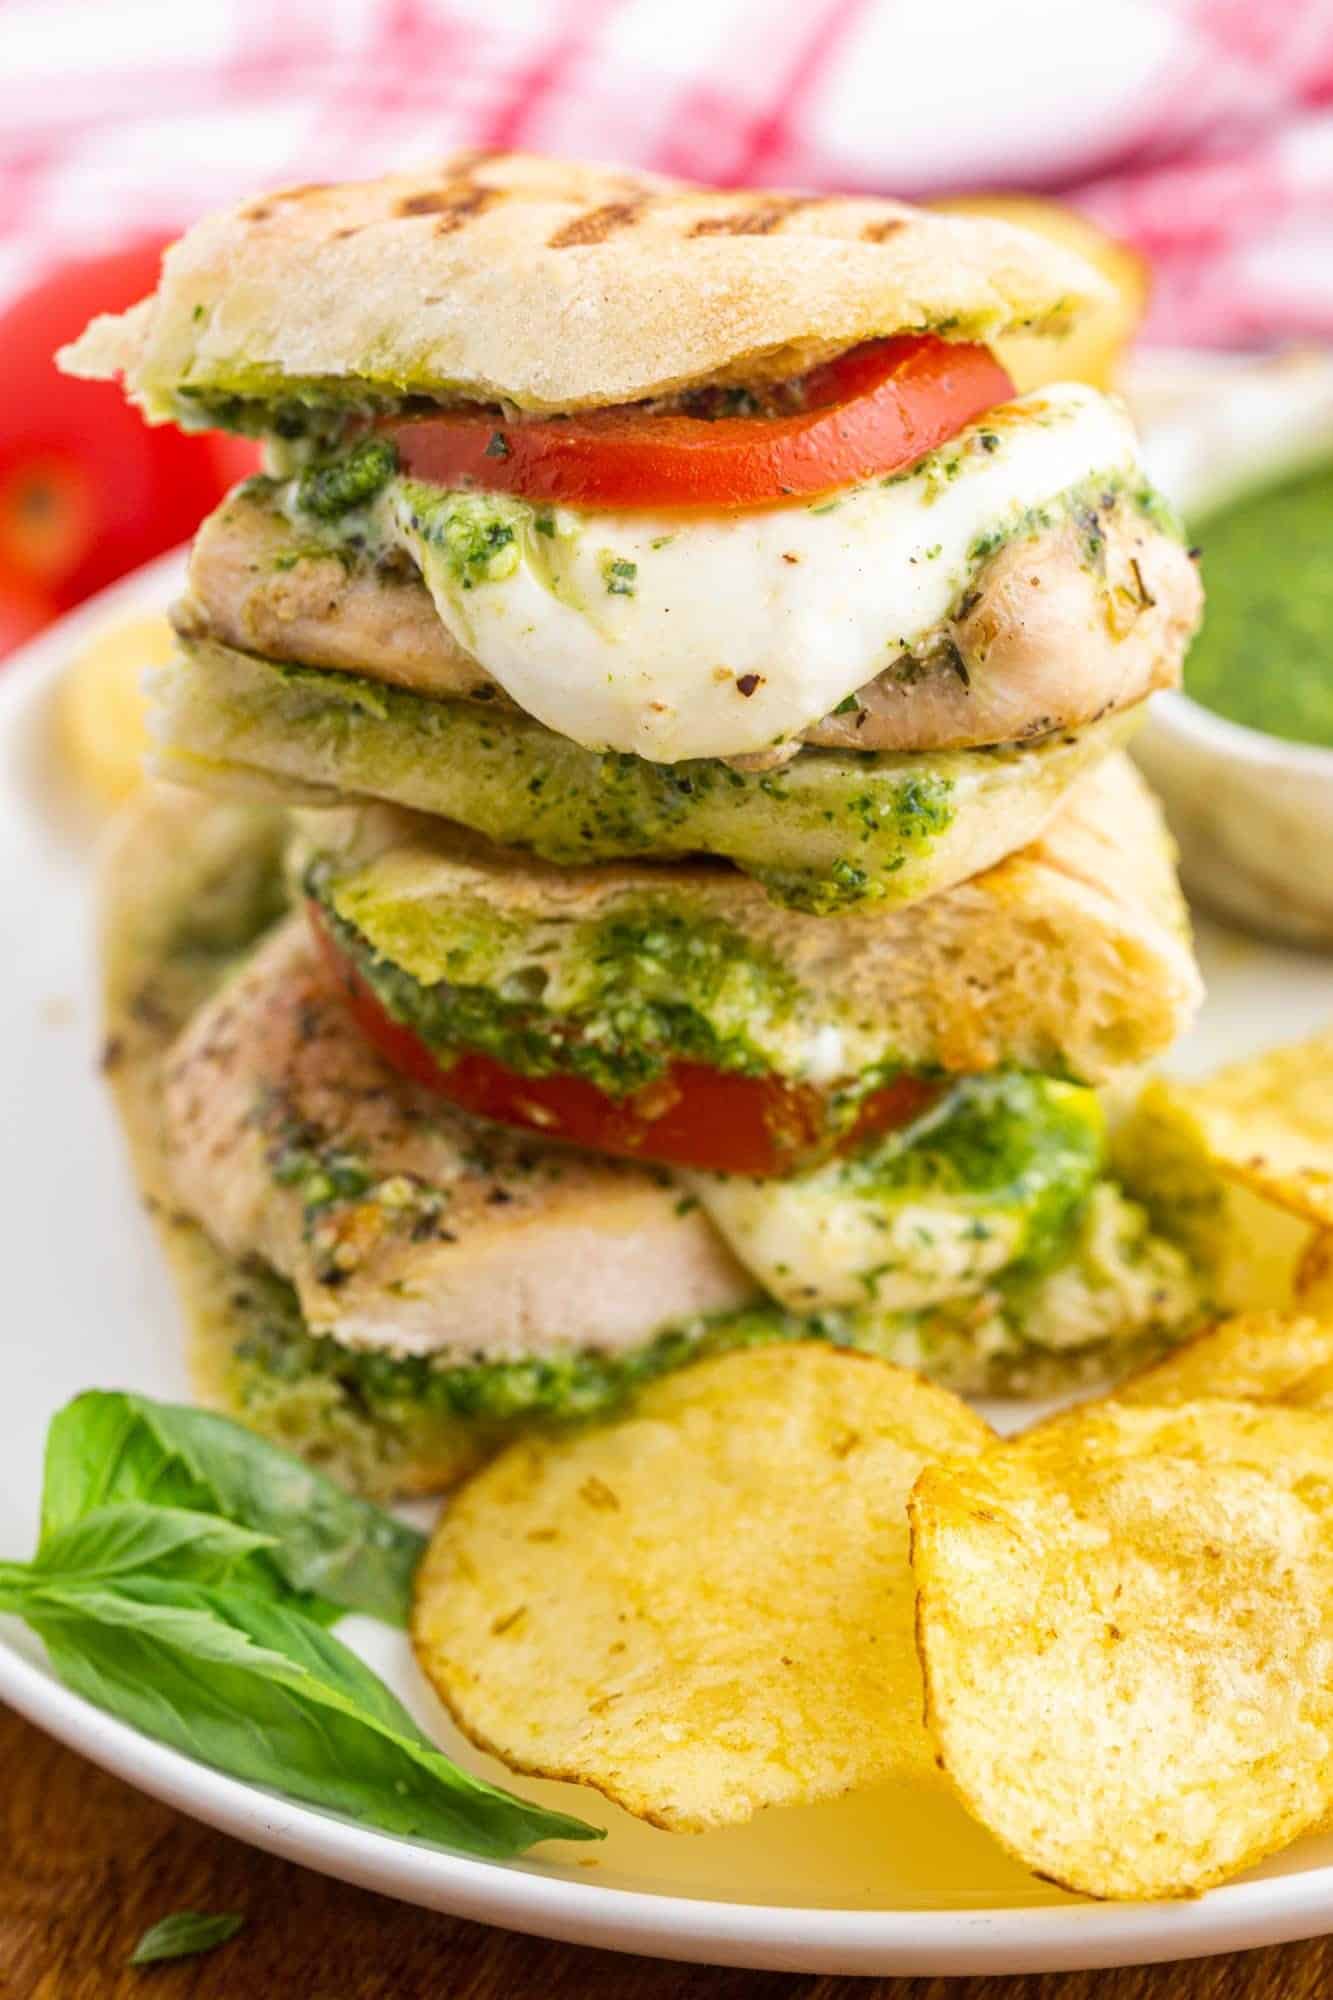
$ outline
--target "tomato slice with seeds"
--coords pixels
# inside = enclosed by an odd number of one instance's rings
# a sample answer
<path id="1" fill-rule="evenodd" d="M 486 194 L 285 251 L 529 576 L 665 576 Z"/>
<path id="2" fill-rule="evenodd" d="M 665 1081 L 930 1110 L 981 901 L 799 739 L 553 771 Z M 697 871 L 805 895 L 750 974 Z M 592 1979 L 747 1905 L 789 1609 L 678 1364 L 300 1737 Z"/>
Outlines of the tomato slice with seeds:
<path id="1" fill-rule="evenodd" d="M 986 347 L 915 334 L 867 343 L 820 366 L 803 378 L 803 407 L 790 414 L 713 418 L 624 407 L 550 419 L 503 422 L 490 413 L 461 410 L 385 422 L 381 428 L 396 446 L 405 473 L 449 487 L 472 486 L 540 502 L 584 507 L 745 509 L 812 497 L 901 470 L 956 435 L 966 424 L 1015 394 L 1011 378 Z"/>
<path id="2" fill-rule="evenodd" d="M 392 1016 L 334 936 L 315 902 L 308 909 L 321 953 L 339 983 L 359 1030 L 394 1068 L 473 1115 L 606 1154 L 662 1164 L 766 1178 L 791 1173 L 823 1157 L 910 1122 L 934 1100 L 942 1086 L 906 1075 L 865 1097 L 853 1126 L 834 1137 L 830 1133 L 828 1096 L 813 1086 L 716 1070 L 698 1062 L 674 1061 L 660 1078 L 629 1098 L 617 1099 L 585 1079 L 569 1074 L 526 1076 L 479 1050 L 440 1059 L 417 1033 Z"/>

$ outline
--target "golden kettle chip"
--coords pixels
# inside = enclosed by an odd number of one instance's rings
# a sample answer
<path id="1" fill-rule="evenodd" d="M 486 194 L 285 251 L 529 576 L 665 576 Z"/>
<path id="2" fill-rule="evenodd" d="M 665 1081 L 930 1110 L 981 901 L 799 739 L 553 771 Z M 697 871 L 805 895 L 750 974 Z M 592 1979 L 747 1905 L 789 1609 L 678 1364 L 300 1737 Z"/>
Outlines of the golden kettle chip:
<path id="1" fill-rule="evenodd" d="M 972 1458 L 927 1468 L 912 1495 L 913 1560 L 920 1591 L 918 1629 L 929 1717 L 945 1767 L 967 1807 L 1033 1872 L 1092 1897 L 1139 1898 L 1193 1895 L 1274 1851 L 1323 1819 L 1333 1803 L 1333 1414 L 1214 1400 L 1166 1408 L 1091 1404 Z"/>
<path id="2" fill-rule="evenodd" d="M 908 1557 L 907 1496 L 924 1463 L 947 1454 L 976 1452 L 992 1433 L 957 1397 L 873 1356 L 815 1343 L 754 1349 L 698 1363 L 651 1386 L 618 1423 L 515 1444 L 466 1483 L 448 1506 L 419 1573 L 412 1636 L 422 1667 L 468 1737 L 521 1772 L 587 1783 L 661 1828 L 692 1832 L 743 1821 L 765 1806 L 818 1801 L 893 1775 L 934 1773 L 913 1639 L 914 1591 Z"/>

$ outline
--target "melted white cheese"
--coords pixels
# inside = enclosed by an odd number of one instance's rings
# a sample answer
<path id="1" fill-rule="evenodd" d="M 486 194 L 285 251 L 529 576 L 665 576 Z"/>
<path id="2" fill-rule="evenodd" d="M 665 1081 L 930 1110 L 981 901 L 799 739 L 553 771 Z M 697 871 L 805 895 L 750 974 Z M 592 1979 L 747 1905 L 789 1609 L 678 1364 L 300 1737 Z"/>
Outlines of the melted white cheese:
<path id="1" fill-rule="evenodd" d="M 997 408 L 901 478 L 851 488 L 830 501 L 708 517 L 543 509 L 499 496 L 449 493 L 404 480 L 393 481 L 379 506 L 380 527 L 417 562 L 445 625 L 521 708 L 560 734 L 590 748 L 619 750 L 661 762 L 757 753 L 811 725 L 940 625 L 977 567 L 976 541 L 1017 526 L 1022 517 L 1094 474 L 1123 475 L 1136 464 L 1134 436 L 1120 407 L 1087 387 L 1060 384 Z"/>
<path id="2" fill-rule="evenodd" d="M 763 1181 L 683 1171 L 677 1177 L 690 1188 L 737 1257 L 779 1303 L 797 1312 L 852 1306 L 870 1300 L 883 1310 L 911 1310 L 976 1293 L 1019 1252 L 1026 1219 L 1018 1206 L 1008 1210 L 970 1196 L 849 1185 L 837 1162 L 784 1181 Z"/>

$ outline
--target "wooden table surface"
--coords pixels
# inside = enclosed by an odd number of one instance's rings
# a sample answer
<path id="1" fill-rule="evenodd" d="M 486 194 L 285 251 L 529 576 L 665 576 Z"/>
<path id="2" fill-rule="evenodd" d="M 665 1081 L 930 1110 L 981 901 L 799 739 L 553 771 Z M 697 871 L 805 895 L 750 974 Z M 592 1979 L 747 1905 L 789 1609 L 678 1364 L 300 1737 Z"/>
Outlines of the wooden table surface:
<path id="1" fill-rule="evenodd" d="M 347 1887 L 245 1847 L 139 1795 L 0 1708 L 0 1993 L 4 2000 L 352 2000 L 760 2000 L 864 2000 L 879 1993 L 900 2000 L 1178 2000 L 1322 2000 L 1333 1994 L 1333 1940 L 1160 1968 L 974 1980 L 857 1980 L 705 1969 L 545 1943 L 430 1914 Z M 132 1972 L 124 1961 L 147 1925 L 180 1908 L 244 1912 L 248 1925 L 236 1940 L 210 1955 Z"/>

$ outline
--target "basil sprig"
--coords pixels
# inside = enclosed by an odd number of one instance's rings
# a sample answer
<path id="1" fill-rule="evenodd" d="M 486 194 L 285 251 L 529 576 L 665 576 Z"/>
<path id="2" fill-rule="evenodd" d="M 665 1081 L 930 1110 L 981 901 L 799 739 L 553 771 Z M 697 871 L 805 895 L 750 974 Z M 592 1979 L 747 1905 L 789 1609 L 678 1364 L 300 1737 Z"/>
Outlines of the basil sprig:
<path id="1" fill-rule="evenodd" d="M 323 1600 L 337 1611 L 361 1611 L 397 1626 L 407 1624 L 412 1573 L 425 1545 L 420 1533 L 345 1491 L 302 1460 L 217 1414 L 121 1392 L 90 1391 L 76 1398 L 56 1415 L 48 1429 L 42 1514 L 43 1540 L 95 1508 L 120 1501 L 143 1500 L 156 1506 L 210 1511 L 264 1533 L 272 1542 L 262 1566 L 275 1571 L 281 1585 Z"/>
<path id="2" fill-rule="evenodd" d="M 464 1773 L 433 1745 L 400 1701 L 326 1626 L 345 1609 L 362 1610 L 396 1625 L 406 1621 L 410 1575 L 423 1538 L 368 1503 L 353 1499 L 296 1458 L 221 1417 L 118 1393 L 89 1392 L 59 1411 L 48 1432 L 42 1535 L 30 1563 L 0 1563 L 0 1610 L 18 1615 L 42 1638 L 56 1674 L 77 1693 L 141 1731 L 228 1774 L 389 1831 L 500 1859 L 544 1839 L 596 1839 L 599 1829 L 521 1799 Z"/>
<path id="3" fill-rule="evenodd" d="M 228 1941 L 243 1927 L 246 1918 L 236 1913 L 208 1913 L 184 1910 L 167 1916 L 144 1932 L 127 1962 L 132 1966 L 141 1966 L 208 1952 Z"/>

